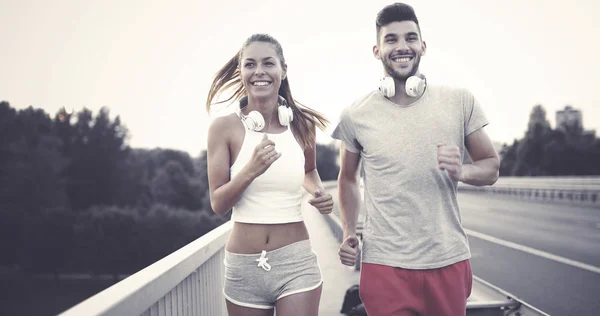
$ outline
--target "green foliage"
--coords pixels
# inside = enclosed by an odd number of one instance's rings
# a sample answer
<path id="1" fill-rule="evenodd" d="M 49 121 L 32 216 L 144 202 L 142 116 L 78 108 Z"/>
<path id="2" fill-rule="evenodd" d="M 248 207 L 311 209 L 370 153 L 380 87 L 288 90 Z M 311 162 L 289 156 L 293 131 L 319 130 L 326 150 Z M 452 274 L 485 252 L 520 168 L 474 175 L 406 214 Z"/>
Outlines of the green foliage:
<path id="1" fill-rule="evenodd" d="M 224 222 L 219 216 L 204 212 L 192 212 L 182 209 L 172 208 L 166 205 L 154 204 L 150 209 L 131 208 L 105 207 L 93 207 L 78 215 L 74 228 L 75 251 L 79 254 L 72 263 L 71 269 L 76 271 L 113 274 L 124 273 L 133 273 L 142 269 L 200 237 Z"/>
<path id="2" fill-rule="evenodd" d="M 0 211 L 0 265 L 17 265 L 29 272 L 52 273 L 66 272 L 129 273 L 147 266 L 226 221 L 211 211 L 208 196 L 205 153 L 195 161 L 185 152 L 167 149 L 142 150 L 127 146 L 128 132 L 118 116 L 112 120 L 106 107 L 95 114 L 86 108 L 74 114 L 61 110 L 52 118 L 42 110 L 31 107 L 17 111 L 6 102 L 0 102 Z"/>
<path id="3" fill-rule="evenodd" d="M 73 249 L 74 238 L 73 231 L 75 216 L 72 212 L 61 208 L 44 208 L 40 212 L 32 214 L 26 214 L 23 220 L 22 225 L 23 231 L 21 245 L 18 250 L 17 263 L 24 271 L 39 273 L 53 273 L 68 272 L 67 268 L 72 257 L 79 255 Z"/>

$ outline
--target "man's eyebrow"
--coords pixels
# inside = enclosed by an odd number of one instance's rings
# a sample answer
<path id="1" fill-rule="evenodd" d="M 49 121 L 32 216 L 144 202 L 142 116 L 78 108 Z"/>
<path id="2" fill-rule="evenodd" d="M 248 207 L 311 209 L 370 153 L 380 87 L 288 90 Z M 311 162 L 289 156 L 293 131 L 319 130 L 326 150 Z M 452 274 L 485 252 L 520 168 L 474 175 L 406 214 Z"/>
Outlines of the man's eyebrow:
<path id="1" fill-rule="evenodd" d="M 389 33 L 385 35 L 384 38 L 388 39 L 389 38 L 397 38 L 397 35 L 395 34 Z"/>
<path id="2" fill-rule="evenodd" d="M 420 35 L 416 32 L 409 32 L 405 35 L 410 36 L 417 36 Z"/>

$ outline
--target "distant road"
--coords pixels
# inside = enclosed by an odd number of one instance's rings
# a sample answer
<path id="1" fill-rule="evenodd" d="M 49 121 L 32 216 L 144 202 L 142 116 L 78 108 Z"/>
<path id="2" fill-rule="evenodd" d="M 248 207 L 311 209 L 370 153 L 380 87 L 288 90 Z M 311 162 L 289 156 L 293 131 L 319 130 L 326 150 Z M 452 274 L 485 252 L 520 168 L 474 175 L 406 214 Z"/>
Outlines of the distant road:
<path id="1" fill-rule="evenodd" d="M 591 207 L 531 202 L 491 196 L 466 193 L 460 193 L 459 200 L 463 216 L 463 225 L 469 229 L 523 245 L 596 266 L 600 266 L 600 209 Z"/>
<path id="2" fill-rule="evenodd" d="M 473 257 L 471 261 L 475 274 L 552 315 L 599 315 L 600 305 L 600 231 L 600 209 L 596 208 L 546 204 L 491 196 L 466 193 L 460 193 L 459 198 L 464 224 L 470 234 L 469 239 Z"/>

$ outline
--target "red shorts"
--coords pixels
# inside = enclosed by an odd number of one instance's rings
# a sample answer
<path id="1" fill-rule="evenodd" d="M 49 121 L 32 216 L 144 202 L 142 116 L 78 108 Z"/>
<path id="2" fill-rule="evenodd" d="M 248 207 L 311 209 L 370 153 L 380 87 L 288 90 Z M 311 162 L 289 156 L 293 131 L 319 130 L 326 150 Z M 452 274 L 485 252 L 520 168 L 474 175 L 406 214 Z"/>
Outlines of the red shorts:
<path id="1" fill-rule="evenodd" d="M 466 303 L 472 289 L 472 272 L 469 260 L 465 260 L 448 266 L 436 269 L 417 270 L 398 268 L 376 264 L 362 263 L 360 281 L 359 294 L 369 316 L 391 316 L 420 315 L 451 316 L 466 315 Z"/>

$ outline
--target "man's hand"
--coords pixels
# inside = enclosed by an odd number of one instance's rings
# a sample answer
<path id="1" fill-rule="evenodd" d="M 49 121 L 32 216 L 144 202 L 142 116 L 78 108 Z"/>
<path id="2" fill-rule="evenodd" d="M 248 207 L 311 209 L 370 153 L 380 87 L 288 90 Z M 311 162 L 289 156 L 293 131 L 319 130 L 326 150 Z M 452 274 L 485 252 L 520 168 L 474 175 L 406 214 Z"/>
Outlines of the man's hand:
<path id="1" fill-rule="evenodd" d="M 339 251 L 339 255 L 341 263 L 345 265 L 351 266 L 355 265 L 358 251 L 358 246 L 359 242 L 357 237 L 354 235 L 350 235 L 352 236 L 347 237 L 344 241 L 340 246 Z"/>
<path id="2" fill-rule="evenodd" d="M 439 144 L 437 150 L 438 163 L 438 167 L 443 170 L 446 170 L 451 179 L 457 181 L 462 181 L 463 172 L 462 167 L 462 160 L 460 154 L 459 148 L 456 146 L 451 146 L 443 144 Z"/>

